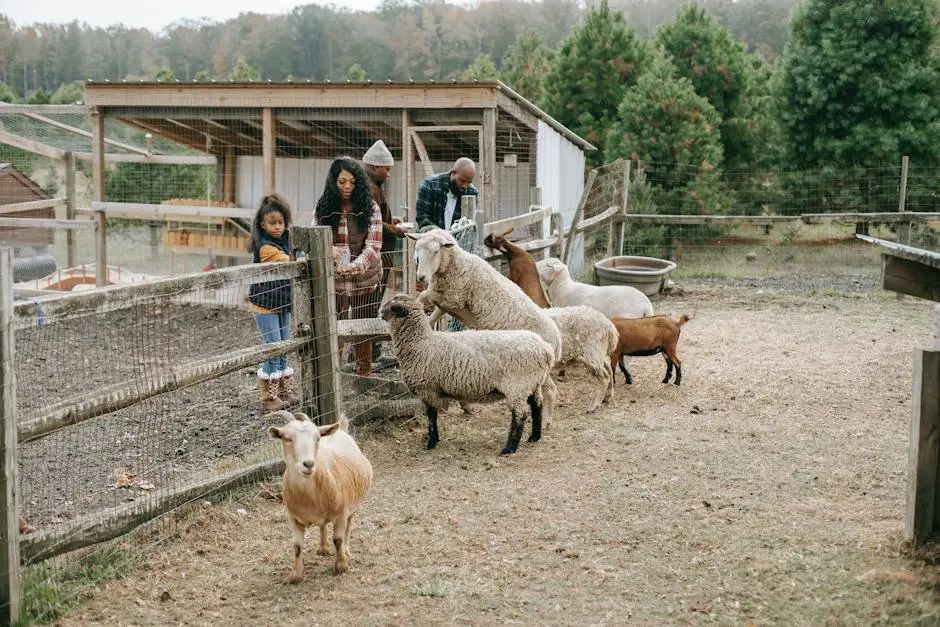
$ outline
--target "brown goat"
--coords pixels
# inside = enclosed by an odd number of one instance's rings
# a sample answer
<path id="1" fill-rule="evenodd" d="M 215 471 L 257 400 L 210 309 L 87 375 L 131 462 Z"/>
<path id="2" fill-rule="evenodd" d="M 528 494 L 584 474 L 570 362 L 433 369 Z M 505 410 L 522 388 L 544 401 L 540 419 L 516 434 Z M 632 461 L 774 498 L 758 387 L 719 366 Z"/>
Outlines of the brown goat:
<path id="1" fill-rule="evenodd" d="M 505 239 L 514 229 L 510 229 L 500 234 L 490 234 L 484 240 L 484 244 L 489 248 L 500 251 L 509 263 L 509 277 L 512 282 L 517 284 L 530 299 L 543 309 L 551 306 L 541 284 L 535 261 L 531 255 L 520 247 Z"/>
<path id="2" fill-rule="evenodd" d="M 677 355 L 676 349 L 682 326 L 692 318 L 684 313 L 677 321 L 664 315 L 635 319 L 615 318 L 611 319 L 617 329 L 620 338 L 617 349 L 611 355 L 611 369 L 615 372 L 618 365 L 624 376 L 627 384 L 632 384 L 632 379 L 623 362 L 623 356 L 646 356 L 663 353 L 667 364 L 667 371 L 662 383 L 668 383 L 672 375 L 673 365 L 676 371 L 675 385 L 680 385 L 682 376 L 681 363 Z"/>

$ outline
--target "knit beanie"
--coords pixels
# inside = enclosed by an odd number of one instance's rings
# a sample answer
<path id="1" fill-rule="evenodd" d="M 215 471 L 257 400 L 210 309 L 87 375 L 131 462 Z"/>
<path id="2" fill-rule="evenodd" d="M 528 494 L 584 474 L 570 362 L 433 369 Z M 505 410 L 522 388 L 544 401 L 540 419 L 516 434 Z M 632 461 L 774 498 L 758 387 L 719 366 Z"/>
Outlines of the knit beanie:
<path id="1" fill-rule="evenodd" d="M 394 160 L 392 155 L 382 140 L 378 140 L 367 151 L 362 158 L 362 162 L 369 165 L 381 167 L 394 167 Z"/>

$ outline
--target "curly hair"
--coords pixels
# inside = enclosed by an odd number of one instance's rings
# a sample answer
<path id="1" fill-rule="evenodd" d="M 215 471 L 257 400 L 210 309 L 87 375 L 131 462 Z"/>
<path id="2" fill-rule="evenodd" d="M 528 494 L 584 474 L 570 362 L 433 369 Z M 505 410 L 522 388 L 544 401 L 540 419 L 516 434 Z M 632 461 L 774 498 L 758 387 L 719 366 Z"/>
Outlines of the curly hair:
<path id="1" fill-rule="evenodd" d="M 346 171 L 354 176 L 355 184 L 351 200 L 352 204 L 351 214 L 355 217 L 360 229 L 367 230 L 372 217 L 373 203 L 368 178 L 361 166 L 353 159 L 349 157 L 339 157 L 332 162 L 322 194 L 316 205 L 315 215 L 317 224 L 330 226 L 336 232 L 343 214 L 342 205 L 342 198 L 338 190 L 337 181 L 338 177 L 342 171 Z"/>
<path id="2" fill-rule="evenodd" d="M 283 218 L 286 227 L 288 230 L 292 223 L 292 214 L 290 206 L 287 200 L 281 194 L 273 193 L 264 196 L 260 201 L 259 208 L 252 222 L 251 233 L 248 246 L 248 251 L 253 251 L 260 241 L 263 220 L 265 216 L 273 212 L 280 212 Z"/>

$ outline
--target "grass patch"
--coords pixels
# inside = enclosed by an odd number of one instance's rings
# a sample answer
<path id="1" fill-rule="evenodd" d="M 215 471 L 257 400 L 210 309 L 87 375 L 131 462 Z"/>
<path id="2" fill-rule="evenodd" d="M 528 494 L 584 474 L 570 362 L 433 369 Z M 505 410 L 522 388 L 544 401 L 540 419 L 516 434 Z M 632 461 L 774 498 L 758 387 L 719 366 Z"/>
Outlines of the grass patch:
<path id="1" fill-rule="evenodd" d="M 415 595 L 423 597 L 436 598 L 442 598 L 450 594 L 450 584 L 442 580 L 434 580 L 414 586 L 412 590 Z"/>

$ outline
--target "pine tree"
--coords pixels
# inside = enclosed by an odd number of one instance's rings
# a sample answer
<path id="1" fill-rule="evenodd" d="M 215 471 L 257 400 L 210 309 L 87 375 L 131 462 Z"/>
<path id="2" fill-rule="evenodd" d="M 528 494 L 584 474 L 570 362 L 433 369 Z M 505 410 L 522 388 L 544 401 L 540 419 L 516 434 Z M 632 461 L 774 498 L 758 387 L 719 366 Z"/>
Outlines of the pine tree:
<path id="1" fill-rule="evenodd" d="M 509 47 L 503 59 L 499 75 L 500 79 L 521 95 L 534 103 L 538 104 L 543 101 L 543 93 L 546 77 L 551 68 L 552 52 L 546 48 L 539 34 L 533 30 L 519 35 Z"/>
<path id="2" fill-rule="evenodd" d="M 245 60 L 240 58 L 232 70 L 229 78 L 234 81 L 248 82 L 249 81 L 257 81 L 261 79 L 261 75 L 257 69 L 248 64 Z"/>
<path id="3" fill-rule="evenodd" d="M 638 39 L 620 11 L 611 11 L 606 0 L 602 0 L 599 7 L 588 12 L 584 21 L 560 47 L 545 82 L 545 106 L 550 114 L 585 139 L 600 148 L 597 152 L 589 153 L 589 160 L 595 164 L 602 163 L 606 158 L 601 148 L 607 131 L 627 90 L 636 83 L 648 59 L 647 45 Z"/>
<path id="4" fill-rule="evenodd" d="M 482 54 L 474 62 L 459 74 L 458 80 L 465 81 L 488 81 L 495 80 L 498 75 L 497 69 L 488 54 Z"/>
<path id="5" fill-rule="evenodd" d="M 348 68 L 346 75 L 347 80 L 355 82 L 365 82 L 367 79 L 367 74 L 364 68 L 356 62 Z"/>
<path id="6" fill-rule="evenodd" d="M 793 18 L 791 39 L 784 53 L 783 67 L 781 115 L 793 164 L 803 169 L 832 165 L 873 165 L 883 163 L 898 164 L 902 155 L 908 155 L 917 163 L 936 163 L 940 157 L 940 76 L 937 53 L 937 4 L 935 0 L 841 0 L 808 0 Z"/>

